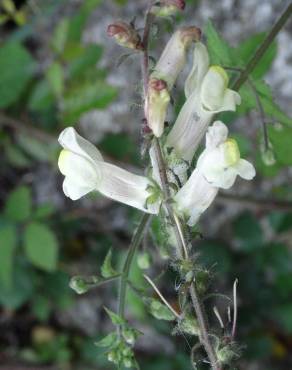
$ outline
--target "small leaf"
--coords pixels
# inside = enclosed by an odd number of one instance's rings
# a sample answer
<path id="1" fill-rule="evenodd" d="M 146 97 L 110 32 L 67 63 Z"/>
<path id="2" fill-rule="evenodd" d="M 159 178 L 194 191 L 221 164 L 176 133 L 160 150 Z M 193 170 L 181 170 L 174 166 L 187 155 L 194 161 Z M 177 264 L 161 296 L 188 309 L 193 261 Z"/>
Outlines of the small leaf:
<path id="1" fill-rule="evenodd" d="M 46 203 L 39 206 L 34 213 L 33 216 L 36 219 L 42 219 L 47 218 L 53 215 L 56 211 L 56 209 L 54 205 L 50 203 Z"/>
<path id="2" fill-rule="evenodd" d="M 17 241 L 17 231 L 14 226 L 10 225 L 0 228 L 0 259 L 1 263 L 0 274 L 0 279 L 2 282 L 4 287 L 11 290 L 12 284 L 13 262 L 13 256 Z"/>
<path id="3" fill-rule="evenodd" d="M 122 318 L 122 317 L 110 310 L 105 307 L 104 308 L 105 310 L 114 325 L 124 325 L 125 323 L 125 319 Z"/>
<path id="4" fill-rule="evenodd" d="M 169 308 L 158 300 L 157 299 L 149 298 L 144 298 L 144 302 L 148 307 L 150 312 L 156 319 L 161 320 L 172 321 L 176 319 L 175 315 L 171 312 Z"/>
<path id="5" fill-rule="evenodd" d="M 32 77 L 35 63 L 32 57 L 22 45 L 18 43 L 6 43 L 0 47 L 0 108 L 5 108 L 9 106 L 17 100 L 24 90 Z"/>
<path id="6" fill-rule="evenodd" d="M 109 334 L 108 335 L 99 341 L 94 343 L 96 346 L 104 348 L 113 346 L 117 339 L 117 334 L 118 333 L 114 332 Z"/>
<path id="7" fill-rule="evenodd" d="M 292 165 L 292 147 L 291 143 L 292 135 L 292 128 L 286 127 L 279 127 L 275 126 L 277 127 L 269 127 L 269 137 L 271 142 L 273 146 L 274 152 L 276 156 L 276 160 L 283 165 L 287 166 Z"/>
<path id="8" fill-rule="evenodd" d="M 233 226 L 234 233 L 237 239 L 239 240 L 241 248 L 246 251 L 250 251 L 261 246 L 263 241 L 263 233 L 260 225 L 256 217 L 252 213 L 248 212 L 244 212 L 234 221 Z"/>
<path id="9" fill-rule="evenodd" d="M 79 47 L 79 55 L 71 61 L 67 68 L 68 76 L 70 79 L 78 77 L 81 74 L 85 72 L 91 67 L 95 67 L 96 63 L 100 60 L 102 53 L 102 47 L 98 45 L 89 45 L 89 46 L 81 48 L 81 50 Z"/>
<path id="10" fill-rule="evenodd" d="M 107 107 L 113 100 L 117 95 L 117 89 L 100 80 L 96 81 L 92 81 L 87 81 L 81 85 L 75 86 L 68 90 L 64 96 L 63 107 L 63 119 L 66 124 L 71 124 L 78 120 L 82 114 L 94 109 L 102 109 Z"/>
<path id="11" fill-rule="evenodd" d="M 107 254 L 101 267 L 101 273 L 102 277 L 107 278 L 117 275 L 117 273 L 113 267 L 112 266 L 112 250 L 110 249 Z"/>
<path id="12" fill-rule="evenodd" d="M 210 19 L 207 23 L 205 30 L 205 34 L 207 38 L 208 51 L 209 51 L 211 62 L 213 64 L 227 65 L 228 66 L 233 65 L 234 59 L 233 55 L 234 51 L 216 30 Z"/>
<path id="13" fill-rule="evenodd" d="M 33 222 L 28 225 L 25 230 L 24 235 L 24 246 L 27 257 L 35 266 L 40 268 L 46 271 L 51 271 L 55 270 L 57 262 L 58 252 L 58 243 L 56 239 L 55 235 L 47 226 L 37 222 Z"/>
<path id="14" fill-rule="evenodd" d="M 59 53 L 63 53 L 61 52 L 63 51 L 67 40 L 69 24 L 69 19 L 67 18 L 63 18 L 59 23 L 55 29 L 54 32 L 52 40 L 52 45 L 55 51 Z"/>
<path id="15" fill-rule="evenodd" d="M 63 93 L 64 87 L 64 74 L 63 69 L 60 63 L 54 62 L 49 66 L 49 67 L 46 73 L 46 76 L 50 86 L 51 90 L 53 93 L 57 98 L 61 98 Z"/>
<path id="16" fill-rule="evenodd" d="M 5 210 L 5 216 L 12 221 L 21 222 L 28 220 L 31 214 L 32 206 L 31 193 L 29 188 L 25 186 L 20 186 L 12 191 L 9 195 L 6 203 Z"/>

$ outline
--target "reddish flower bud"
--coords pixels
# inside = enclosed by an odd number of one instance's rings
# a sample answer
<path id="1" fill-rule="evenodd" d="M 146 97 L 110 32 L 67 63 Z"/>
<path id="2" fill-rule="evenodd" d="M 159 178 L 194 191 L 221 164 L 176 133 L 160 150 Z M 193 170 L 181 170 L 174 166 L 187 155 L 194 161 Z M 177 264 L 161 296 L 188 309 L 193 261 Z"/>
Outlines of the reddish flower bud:
<path id="1" fill-rule="evenodd" d="M 185 6 L 186 5 L 184 0 L 160 0 L 159 2 L 152 7 L 152 13 L 159 17 L 168 17 L 173 15 L 180 11 L 184 10 Z"/>
<path id="2" fill-rule="evenodd" d="M 109 25 L 107 29 L 107 33 L 109 37 L 113 37 L 119 45 L 132 49 L 141 50 L 142 48 L 141 40 L 140 36 L 136 30 L 130 25 L 124 22 L 120 21 L 117 22 Z"/>
<path id="3" fill-rule="evenodd" d="M 164 128 L 164 124 L 168 105 L 170 101 L 170 97 L 167 88 L 167 83 L 161 79 L 151 78 L 148 85 L 148 91 L 146 101 L 146 107 L 145 109 L 147 117 L 148 125 L 151 129 L 156 137 L 160 137 L 163 133 Z"/>

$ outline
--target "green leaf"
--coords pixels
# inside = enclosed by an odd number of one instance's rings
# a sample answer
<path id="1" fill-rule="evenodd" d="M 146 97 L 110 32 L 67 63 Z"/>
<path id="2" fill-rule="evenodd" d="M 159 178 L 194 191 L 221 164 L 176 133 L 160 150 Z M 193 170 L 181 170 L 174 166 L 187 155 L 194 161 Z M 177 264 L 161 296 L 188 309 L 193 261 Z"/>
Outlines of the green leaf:
<path id="1" fill-rule="evenodd" d="M 86 47 L 79 48 L 79 55 L 71 61 L 67 68 L 68 76 L 70 78 L 75 78 L 81 74 L 86 71 L 91 67 L 95 67 L 96 64 L 100 59 L 102 55 L 102 49 L 100 46 L 96 45 L 90 45 Z"/>
<path id="2" fill-rule="evenodd" d="M 246 64 L 247 64 L 259 46 L 263 41 L 267 33 L 263 32 L 264 33 L 258 33 L 251 36 L 242 42 L 235 50 L 236 53 L 241 60 Z M 262 78 L 268 71 L 271 67 L 272 63 L 276 56 L 277 52 L 277 45 L 275 41 L 269 45 L 269 47 L 264 55 L 252 73 L 253 78 Z"/>
<path id="3" fill-rule="evenodd" d="M 101 273 L 102 277 L 107 278 L 117 275 L 117 273 L 113 267 L 112 266 L 112 250 L 110 249 L 107 254 L 101 267 Z"/>
<path id="4" fill-rule="evenodd" d="M 13 273 L 14 277 L 13 284 L 13 289 L 10 289 L 4 286 L 0 279 L 0 303 L 6 307 L 12 309 L 16 309 L 26 302 L 32 297 L 34 290 L 34 282 L 36 282 L 36 277 L 31 270 L 31 268 L 26 265 L 22 265 L 16 262 L 14 265 L 14 269 Z"/>
<path id="5" fill-rule="evenodd" d="M 277 161 L 281 164 L 287 166 L 292 165 L 292 147 L 291 143 L 292 139 L 292 128 L 286 127 L 282 127 L 274 126 L 269 128 L 269 137 L 272 144 Z"/>
<path id="6" fill-rule="evenodd" d="M 124 325 L 125 323 L 125 319 L 124 319 L 120 316 L 112 311 L 105 307 L 104 308 L 105 310 L 114 325 Z"/>
<path id="7" fill-rule="evenodd" d="M 0 108 L 5 108 L 17 101 L 17 100 L 25 89 L 32 77 L 35 65 L 33 58 L 31 56 L 21 44 L 17 43 L 6 43 L 0 47 Z"/>
<path id="8" fill-rule="evenodd" d="M 292 305 L 291 303 L 287 303 L 277 307 L 273 312 L 274 314 L 274 319 L 280 323 L 282 327 L 285 332 L 291 334 L 292 332 Z"/>
<path id="9" fill-rule="evenodd" d="M 233 226 L 235 237 L 239 240 L 241 248 L 247 251 L 250 251 L 262 245 L 263 241 L 263 235 L 260 224 L 257 219 L 252 213 L 248 212 L 244 212 L 234 221 Z"/>
<path id="10" fill-rule="evenodd" d="M 216 30 L 210 19 L 206 25 L 204 32 L 207 38 L 207 44 L 211 62 L 212 64 L 216 64 L 228 66 L 232 66 L 235 61 L 233 55 L 234 51 Z"/>
<path id="11" fill-rule="evenodd" d="M 79 119 L 82 114 L 94 109 L 103 109 L 107 107 L 113 100 L 117 95 L 117 90 L 103 81 L 86 81 L 83 85 L 75 86 L 72 88 L 65 94 L 63 104 L 63 119 L 66 124 L 71 124 L 75 122 Z"/>
<path id="12" fill-rule="evenodd" d="M 58 255 L 58 243 L 56 239 L 55 235 L 47 226 L 37 222 L 33 222 L 28 225 L 25 230 L 24 235 L 24 246 L 27 257 L 35 266 L 40 268 L 46 271 L 54 271 L 56 267 Z"/>
<path id="13" fill-rule="evenodd" d="M 34 219 L 42 219 L 47 218 L 53 215 L 56 211 L 56 209 L 54 205 L 50 203 L 46 203 L 39 206 L 34 213 L 33 216 Z"/>
<path id="14" fill-rule="evenodd" d="M 31 303 L 31 308 L 33 313 L 37 319 L 41 321 L 45 321 L 48 320 L 50 314 L 52 309 L 52 305 L 48 297 L 46 297 L 42 295 L 37 295 L 36 297 L 35 295 Z"/>
<path id="15" fill-rule="evenodd" d="M 46 76 L 50 86 L 52 92 L 57 98 L 61 98 L 63 93 L 64 87 L 64 74 L 62 66 L 58 63 L 57 62 L 53 62 L 49 67 L 46 73 Z"/>
<path id="16" fill-rule="evenodd" d="M 30 189 L 26 186 L 19 186 L 10 193 L 7 199 L 5 207 L 5 216 L 9 219 L 16 222 L 23 222 L 29 219 L 30 215 L 31 215 L 32 205 L 31 193 Z"/>
<path id="17" fill-rule="evenodd" d="M 94 343 L 96 346 L 105 348 L 107 347 L 111 347 L 116 342 L 117 338 L 117 334 L 118 333 L 114 332 L 109 334 L 108 335 L 99 341 Z"/>
<path id="18" fill-rule="evenodd" d="M 59 150 L 57 140 L 55 143 L 54 141 L 46 143 L 46 145 L 44 145 L 43 141 L 41 141 L 31 136 L 25 135 L 26 134 L 22 134 L 17 136 L 18 143 L 21 148 L 29 155 L 36 159 L 38 161 L 49 162 L 47 161 L 54 160 L 55 162 L 56 156 L 56 150 L 60 151 Z"/>
<path id="19" fill-rule="evenodd" d="M 148 306 L 150 312 L 155 318 L 159 320 L 172 321 L 176 319 L 175 315 L 171 312 L 169 308 L 158 300 L 157 299 L 149 298 L 145 298 L 143 299 L 144 303 Z"/>
<path id="20" fill-rule="evenodd" d="M 68 40 L 71 41 L 80 42 L 81 40 L 83 30 L 86 25 L 87 19 L 91 14 L 95 7 L 99 4 L 101 0 L 86 0 L 80 8 L 76 16 L 72 17 L 70 21 L 68 32 Z"/>
<path id="21" fill-rule="evenodd" d="M 65 47 L 66 42 L 67 40 L 69 25 L 69 19 L 67 18 L 63 18 L 58 24 L 54 31 L 53 37 L 52 40 L 52 46 L 54 50 L 58 53 L 62 53 Z"/>
<path id="22" fill-rule="evenodd" d="M 16 246 L 17 241 L 16 234 L 17 236 L 17 231 L 14 226 L 8 224 L 7 226 L 0 228 L 0 279 L 2 282 L 4 287 L 11 290 L 12 284 L 13 262 L 14 251 Z"/>
<path id="23" fill-rule="evenodd" d="M 55 102 L 55 98 L 50 88 L 49 82 L 48 81 L 44 79 L 45 80 L 41 80 L 35 85 L 33 90 L 29 99 L 29 109 L 33 111 L 42 111 L 47 110 L 54 106 Z"/>

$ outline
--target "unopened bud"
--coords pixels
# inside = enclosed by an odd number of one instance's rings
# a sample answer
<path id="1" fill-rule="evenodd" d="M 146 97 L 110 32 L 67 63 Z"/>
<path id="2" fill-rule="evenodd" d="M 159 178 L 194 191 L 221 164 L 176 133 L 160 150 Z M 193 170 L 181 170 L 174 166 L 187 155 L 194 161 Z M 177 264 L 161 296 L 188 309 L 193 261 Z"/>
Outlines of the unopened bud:
<path id="1" fill-rule="evenodd" d="M 260 148 L 262 160 L 266 166 L 273 166 L 276 162 L 275 154 L 273 148 L 272 144 L 269 141 L 268 143 L 268 147 L 263 143 L 261 143 Z"/>
<path id="2" fill-rule="evenodd" d="M 168 17 L 174 15 L 178 12 L 184 10 L 185 6 L 185 1 L 183 0 L 161 0 L 156 4 L 152 7 L 151 12 L 155 15 L 159 17 Z"/>
<path id="3" fill-rule="evenodd" d="M 151 77 L 154 78 L 165 81 L 167 84 L 169 92 L 171 90 L 179 74 L 185 66 L 186 62 L 186 55 L 191 43 L 199 41 L 201 37 L 201 33 L 200 29 L 194 26 L 184 27 L 176 31 L 168 42 L 160 58 L 155 67 Z"/>
<path id="4" fill-rule="evenodd" d="M 147 252 L 143 252 L 139 254 L 137 258 L 137 263 L 140 268 L 144 270 L 149 269 L 149 268 L 151 265 L 151 257 L 149 253 Z"/>
<path id="5" fill-rule="evenodd" d="M 74 290 L 77 294 L 83 294 L 85 293 L 92 287 L 96 284 L 97 284 L 99 280 L 98 277 L 94 276 L 86 277 L 79 276 L 76 276 L 72 277 L 69 283 L 70 288 Z"/>
<path id="6" fill-rule="evenodd" d="M 153 78 L 149 80 L 148 91 L 146 102 L 146 110 L 148 125 L 151 129 L 156 137 L 160 137 L 162 135 L 164 128 L 164 124 L 166 116 L 167 110 L 168 105 L 170 101 L 170 96 L 167 89 L 167 85 L 165 81 L 159 79 Z"/>
<path id="7" fill-rule="evenodd" d="M 133 26 L 121 21 L 117 22 L 109 25 L 107 29 L 107 33 L 109 37 L 113 37 L 119 45 L 123 46 L 124 47 L 132 49 L 141 50 L 142 48 L 141 40 L 140 36 Z"/>

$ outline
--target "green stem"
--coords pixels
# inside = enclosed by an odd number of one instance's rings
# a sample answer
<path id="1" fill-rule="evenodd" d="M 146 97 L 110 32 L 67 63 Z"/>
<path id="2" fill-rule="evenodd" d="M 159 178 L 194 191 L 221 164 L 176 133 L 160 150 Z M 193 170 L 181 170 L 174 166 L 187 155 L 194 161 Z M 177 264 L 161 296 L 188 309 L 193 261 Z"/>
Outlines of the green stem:
<path id="1" fill-rule="evenodd" d="M 288 20 L 292 13 L 292 4 L 291 2 L 278 20 L 273 27 L 255 53 L 237 79 L 233 85 L 231 89 L 238 91 L 243 84 L 245 83 L 249 76 L 255 68 L 260 60 L 268 49 L 271 44 L 280 31 Z"/>
<path id="2" fill-rule="evenodd" d="M 189 259 L 186 247 L 187 244 L 181 228 L 180 222 L 176 216 L 172 206 L 168 201 L 170 194 L 166 168 L 158 138 L 154 138 L 153 141 L 155 151 L 155 155 L 159 170 L 160 177 L 162 185 L 162 189 L 165 197 L 165 204 L 168 214 L 173 225 L 173 230 L 174 230 L 177 243 L 177 254 L 186 260 Z M 199 339 L 205 350 L 211 365 L 212 370 L 222 370 L 218 363 L 212 343 L 210 340 L 208 324 L 204 312 L 205 311 L 194 283 L 192 283 L 189 290 L 192 302 L 197 318 L 200 331 Z"/>
<path id="3" fill-rule="evenodd" d="M 133 235 L 132 239 L 123 268 L 122 273 L 120 279 L 119 291 L 118 310 L 118 315 L 124 318 L 125 312 L 125 301 L 126 297 L 127 283 L 133 258 L 139 246 L 142 241 L 144 234 L 146 230 L 146 227 L 151 216 L 150 214 L 145 213 L 142 218 L 134 234 Z"/>

